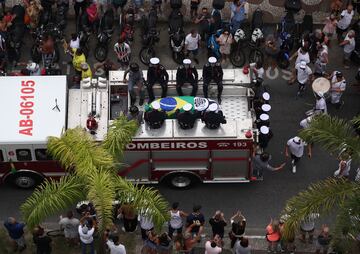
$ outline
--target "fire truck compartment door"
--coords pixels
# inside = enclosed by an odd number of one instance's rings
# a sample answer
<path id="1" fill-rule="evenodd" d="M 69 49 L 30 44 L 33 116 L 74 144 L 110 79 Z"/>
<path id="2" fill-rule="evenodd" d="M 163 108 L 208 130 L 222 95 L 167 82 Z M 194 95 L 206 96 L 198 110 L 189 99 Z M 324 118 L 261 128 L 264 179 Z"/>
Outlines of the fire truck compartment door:
<path id="1" fill-rule="evenodd" d="M 249 161 L 250 151 L 248 150 L 212 150 L 212 164 L 213 180 L 222 179 L 226 180 L 227 179 L 231 179 L 235 180 L 237 178 L 248 178 L 249 165 Z"/>
<path id="2" fill-rule="evenodd" d="M 153 166 L 155 170 L 207 170 L 209 162 L 209 151 L 205 150 L 182 150 L 180 151 L 156 151 L 152 152 Z"/>
<path id="3" fill-rule="evenodd" d="M 119 174 L 130 180 L 134 180 L 147 181 L 149 180 L 149 169 L 150 171 L 149 162 L 149 152 L 147 151 L 126 151 L 123 158 L 123 162 L 126 166 L 119 171 Z"/>

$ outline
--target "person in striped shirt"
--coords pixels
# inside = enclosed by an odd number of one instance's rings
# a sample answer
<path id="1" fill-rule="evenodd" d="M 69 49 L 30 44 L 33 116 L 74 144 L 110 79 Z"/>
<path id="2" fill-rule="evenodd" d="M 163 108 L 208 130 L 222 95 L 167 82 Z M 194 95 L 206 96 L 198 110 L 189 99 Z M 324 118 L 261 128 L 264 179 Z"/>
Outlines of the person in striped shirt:
<path id="1" fill-rule="evenodd" d="M 126 69 L 129 65 L 130 60 L 131 56 L 131 49 L 129 45 L 129 44 L 126 43 L 124 38 L 121 37 L 118 41 L 114 46 L 114 50 L 117 56 L 117 59 L 120 64 L 121 68 L 122 68 Z"/>

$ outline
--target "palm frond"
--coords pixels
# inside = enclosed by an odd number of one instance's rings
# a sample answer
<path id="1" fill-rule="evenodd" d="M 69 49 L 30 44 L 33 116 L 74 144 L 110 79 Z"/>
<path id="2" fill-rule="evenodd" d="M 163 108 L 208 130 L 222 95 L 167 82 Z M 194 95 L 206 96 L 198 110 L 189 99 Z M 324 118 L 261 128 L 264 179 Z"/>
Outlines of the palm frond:
<path id="1" fill-rule="evenodd" d="M 49 137 L 48 142 L 48 150 L 51 155 L 61 163 L 64 168 L 69 169 L 73 168 L 78 169 L 78 172 L 83 173 L 91 173 L 90 170 L 106 168 L 107 170 L 113 166 L 113 160 L 111 156 L 107 151 L 97 144 L 89 134 L 85 132 L 82 128 L 79 127 L 74 129 L 68 129 L 60 138 L 54 137 Z"/>
<path id="2" fill-rule="evenodd" d="M 161 229 L 164 223 L 169 220 L 168 207 L 169 207 L 167 202 L 161 195 L 158 191 L 153 188 L 143 186 L 139 186 L 135 185 L 124 179 L 118 176 L 115 181 L 117 182 L 115 186 L 117 198 L 119 200 L 123 203 L 127 203 L 131 202 L 134 206 L 138 212 L 138 213 L 147 217 L 151 218 L 154 224 L 157 229 Z"/>
<path id="3" fill-rule="evenodd" d="M 97 218 L 99 225 L 99 231 L 103 233 L 106 227 L 112 223 L 113 207 L 112 203 L 115 199 L 115 192 L 114 183 L 112 178 L 114 177 L 110 172 L 106 171 L 100 171 L 94 174 L 93 174 L 88 177 L 89 183 L 88 181 L 87 189 L 88 191 L 87 198 L 92 201 L 94 205 L 96 210 Z"/>
<path id="4" fill-rule="evenodd" d="M 314 118 L 311 122 L 309 127 L 305 129 L 301 130 L 299 136 L 309 143 L 319 143 L 323 148 L 327 150 L 331 153 L 337 154 L 342 151 L 346 150 L 350 152 L 352 156 L 352 158 L 358 160 L 360 157 L 360 138 L 354 135 L 354 130 L 352 126 L 346 121 L 342 119 L 335 117 L 327 115 L 321 115 Z"/>
<path id="5" fill-rule="evenodd" d="M 360 126 L 360 113 L 359 115 L 354 117 L 351 121 L 354 125 L 359 126 Z"/>
<path id="6" fill-rule="evenodd" d="M 122 158 L 126 145 L 131 142 L 138 129 L 138 125 L 136 121 L 132 120 L 128 121 L 125 115 L 121 114 L 118 119 L 117 117 L 110 126 L 107 134 L 103 142 L 103 147 L 115 158 L 119 160 Z"/>
<path id="7" fill-rule="evenodd" d="M 285 226 L 285 231 L 284 233 L 285 237 L 289 237 L 293 232 L 299 228 L 299 223 L 313 213 L 318 213 L 321 215 L 327 214 L 342 205 L 342 203 L 354 195 L 359 192 L 360 185 L 341 179 L 328 178 L 328 179 L 316 183 L 309 186 L 307 190 L 301 192 L 287 201 L 285 208 L 283 213 L 288 215 Z"/>
<path id="8" fill-rule="evenodd" d="M 46 180 L 43 184 L 39 186 L 25 202 L 21 207 L 22 215 L 28 227 L 32 229 L 39 224 L 47 217 L 57 213 L 67 208 L 72 205 L 79 200 L 83 200 L 86 196 L 83 191 L 84 185 L 80 178 L 72 175 L 67 176 L 63 177 L 58 181 L 50 181 Z"/>

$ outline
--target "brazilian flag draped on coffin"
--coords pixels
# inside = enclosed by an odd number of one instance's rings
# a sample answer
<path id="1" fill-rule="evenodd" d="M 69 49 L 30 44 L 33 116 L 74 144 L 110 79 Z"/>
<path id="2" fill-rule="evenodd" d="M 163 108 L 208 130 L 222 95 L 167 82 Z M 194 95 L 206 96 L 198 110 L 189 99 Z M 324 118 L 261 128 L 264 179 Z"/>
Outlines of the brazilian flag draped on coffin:
<path id="1" fill-rule="evenodd" d="M 161 110 L 165 111 L 169 119 L 170 118 L 175 118 L 175 113 L 178 108 L 181 112 L 183 112 L 183 106 L 188 103 L 192 105 L 194 111 L 194 109 L 201 112 L 206 110 L 210 104 L 214 103 L 218 103 L 213 100 L 205 98 L 200 97 L 186 96 L 177 96 L 173 97 L 167 97 L 154 100 L 160 103 Z M 152 109 L 152 103 L 145 105 L 145 112 L 146 112 Z"/>

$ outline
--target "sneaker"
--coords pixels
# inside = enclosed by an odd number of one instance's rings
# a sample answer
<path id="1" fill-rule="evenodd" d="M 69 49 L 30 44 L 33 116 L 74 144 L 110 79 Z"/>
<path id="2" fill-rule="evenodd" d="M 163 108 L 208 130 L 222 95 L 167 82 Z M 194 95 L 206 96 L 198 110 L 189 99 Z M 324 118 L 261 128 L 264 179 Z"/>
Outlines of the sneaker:
<path id="1" fill-rule="evenodd" d="M 296 165 L 293 165 L 292 168 L 292 173 L 296 173 Z"/>

